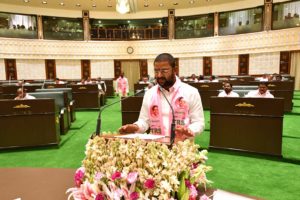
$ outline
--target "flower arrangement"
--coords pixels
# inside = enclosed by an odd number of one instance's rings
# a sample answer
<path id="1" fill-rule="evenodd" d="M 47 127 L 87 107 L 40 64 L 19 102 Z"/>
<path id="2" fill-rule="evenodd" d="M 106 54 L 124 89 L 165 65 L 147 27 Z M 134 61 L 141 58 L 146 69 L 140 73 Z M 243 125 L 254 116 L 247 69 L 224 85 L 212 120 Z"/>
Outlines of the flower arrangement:
<path id="1" fill-rule="evenodd" d="M 188 140 L 176 143 L 169 149 L 167 145 L 155 142 L 148 142 L 138 139 L 129 140 L 119 139 L 112 139 L 108 140 L 100 137 L 96 137 L 88 141 L 86 148 L 86 157 L 83 161 L 83 166 L 76 171 L 75 176 L 75 181 L 76 187 L 68 189 L 69 199 L 91 200 L 92 199 L 99 200 L 110 199 L 114 200 L 123 199 L 127 200 L 148 199 L 176 199 L 189 200 L 198 199 L 205 200 L 210 199 L 199 189 L 205 189 L 207 184 L 211 182 L 206 179 L 206 172 L 212 169 L 204 164 L 207 159 L 207 150 L 198 151 L 199 146 Z"/>

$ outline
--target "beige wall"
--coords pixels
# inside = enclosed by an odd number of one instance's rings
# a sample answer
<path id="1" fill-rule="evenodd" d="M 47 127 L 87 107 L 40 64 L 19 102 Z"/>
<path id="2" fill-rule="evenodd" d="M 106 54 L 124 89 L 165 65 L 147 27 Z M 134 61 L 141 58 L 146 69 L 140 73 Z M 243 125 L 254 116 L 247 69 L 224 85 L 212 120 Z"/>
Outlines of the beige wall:
<path id="1" fill-rule="evenodd" d="M 280 52 L 276 52 L 272 53 L 268 53 L 254 54 L 250 54 L 249 57 L 249 74 L 255 74 L 274 73 L 279 73 Z"/>
<path id="2" fill-rule="evenodd" d="M 224 56 L 212 57 L 212 66 L 213 66 L 212 70 L 212 74 L 215 75 L 237 75 L 238 73 L 238 55 L 234 55 L 232 56 Z"/>
<path id="3" fill-rule="evenodd" d="M 91 74 L 92 78 L 98 78 L 96 77 L 107 78 L 113 78 L 114 76 L 114 60 L 91 60 Z"/>
<path id="4" fill-rule="evenodd" d="M 197 76 L 201 74 L 203 74 L 203 64 L 202 57 L 197 57 L 195 58 L 185 58 L 179 59 L 179 75 L 182 76 L 191 76 L 191 74 L 196 74 Z"/>
<path id="5" fill-rule="evenodd" d="M 44 79 L 46 78 L 45 67 L 45 60 L 35 60 L 17 59 L 16 62 L 18 79 Z"/>
<path id="6" fill-rule="evenodd" d="M 81 77 L 81 60 L 56 60 L 56 74 L 58 78 L 63 79 L 80 79 Z"/>
<path id="7" fill-rule="evenodd" d="M 0 80 L 5 80 L 6 79 L 5 72 L 5 66 L 4 59 L 0 59 Z"/>

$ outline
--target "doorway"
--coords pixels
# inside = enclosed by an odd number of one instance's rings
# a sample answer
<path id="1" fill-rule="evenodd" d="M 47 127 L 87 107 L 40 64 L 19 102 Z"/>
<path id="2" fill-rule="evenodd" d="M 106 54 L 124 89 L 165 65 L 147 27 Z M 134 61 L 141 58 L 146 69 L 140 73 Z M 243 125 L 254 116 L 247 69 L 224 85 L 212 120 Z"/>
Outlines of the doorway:
<path id="1" fill-rule="evenodd" d="M 122 71 L 123 71 L 125 75 L 124 76 L 128 79 L 129 89 L 130 91 L 134 91 L 134 84 L 138 82 L 140 78 L 140 62 L 138 60 L 134 61 L 130 61 L 125 60 L 127 61 L 121 61 Z"/>

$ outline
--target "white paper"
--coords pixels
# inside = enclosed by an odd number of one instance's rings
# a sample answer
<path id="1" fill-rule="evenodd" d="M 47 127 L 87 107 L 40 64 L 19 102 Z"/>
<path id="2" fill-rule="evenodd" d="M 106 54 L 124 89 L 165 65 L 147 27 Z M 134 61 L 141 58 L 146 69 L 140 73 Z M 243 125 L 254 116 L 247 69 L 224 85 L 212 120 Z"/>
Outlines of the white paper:
<path id="1" fill-rule="evenodd" d="M 137 138 L 145 140 L 153 140 L 158 139 L 166 137 L 161 135 L 147 134 L 140 134 L 136 133 L 134 134 L 130 134 L 115 136 L 113 137 L 128 139 L 132 139 Z"/>
<path id="2" fill-rule="evenodd" d="M 225 190 L 218 190 L 220 189 L 216 190 L 213 194 L 213 200 L 253 200 L 252 198 L 241 196 L 237 194 L 232 193 L 224 191 Z"/>

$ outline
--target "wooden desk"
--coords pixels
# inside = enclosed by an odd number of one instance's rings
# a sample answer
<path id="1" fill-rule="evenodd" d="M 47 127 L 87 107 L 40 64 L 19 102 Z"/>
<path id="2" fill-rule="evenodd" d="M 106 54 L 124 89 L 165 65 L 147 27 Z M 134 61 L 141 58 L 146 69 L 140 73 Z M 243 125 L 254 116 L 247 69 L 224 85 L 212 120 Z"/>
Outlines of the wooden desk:
<path id="1" fill-rule="evenodd" d="M 246 151 L 277 156 L 282 156 L 282 134 L 283 126 L 284 104 L 284 99 L 280 98 L 233 98 L 211 97 L 211 111 L 210 118 L 211 124 L 210 131 L 210 142 L 209 147 L 211 148 L 228 149 Z"/>
<path id="2" fill-rule="evenodd" d="M 17 90 L 22 87 L 21 86 L 13 85 L 2 85 L 2 98 L 5 99 L 14 99 L 17 95 Z M 38 84 L 32 85 L 34 84 L 27 84 L 29 85 L 24 85 L 24 88 L 27 89 L 27 93 L 33 92 L 37 89 L 40 89 L 42 86 L 42 84 Z"/>
<path id="3" fill-rule="evenodd" d="M 58 144 L 60 140 L 59 131 L 59 125 L 58 110 L 55 106 L 55 103 L 53 99 L 34 99 L 32 100 L 0 100 L 0 144 L 0 148 L 8 148 L 21 147 L 36 146 Z"/>
<path id="4" fill-rule="evenodd" d="M 219 94 L 219 90 L 222 89 L 223 84 L 221 83 L 223 82 L 212 82 L 208 83 L 190 83 L 188 84 L 198 89 L 199 93 L 201 97 L 202 105 L 204 109 L 210 109 L 210 97 L 212 96 L 216 96 Z"/>
<path id="5" fill-rule="evenodd" d="M 137 90 L 141 90 L 148 87 L 149 84 L 145 84 L 135 83 L 134 86 L 134 92 L 137 92 Z"/>
<path id="6" fill-rule="evenodd" d="M 131 124 L 138 120 L 139 115 L 142 104 L 143 98 L 142 96 L 133 96 L 135 97 L 130 97 L 122 101 L 121 102 L 122 121 L 122 125 L 129 124 Z"/>
<path id="7" fill-rule="evenodd" d="M 88 85 L 70 85 L 68 86 L 72 88 L 73 99 L 75 100 L 75 108 L 78 109 L 99 109 L 100 102 L 99 100 L 99 96 L 98 85 L 94 84 L 90 84 Z"/>

